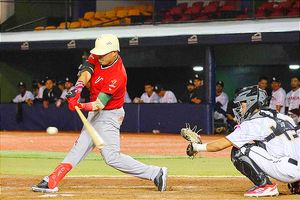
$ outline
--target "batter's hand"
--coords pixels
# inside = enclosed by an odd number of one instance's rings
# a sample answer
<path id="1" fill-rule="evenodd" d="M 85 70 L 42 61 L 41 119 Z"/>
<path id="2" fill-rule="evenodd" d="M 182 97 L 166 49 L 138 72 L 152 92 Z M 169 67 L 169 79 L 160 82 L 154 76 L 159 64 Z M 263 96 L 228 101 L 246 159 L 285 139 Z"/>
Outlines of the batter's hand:
<path id="1" fill-rule="evenodd" d="M 91 102 L 87 102 L 89 103 L 78 103 L 77 105 L 79 109 L 86 111 L 88 111 L 88 112 L 93 110 L 93 106 L 92 106 Z"/>
<path id="2" fill-rule="evenodd" d="M 98 106 L 97 105 L 96 101 L 94 102 L 82 103 L 78 103 L 77 105 L 79 109 L 90 112 L 91 111 L 98 111 L 102 109 Z"/>
<path id="3" fill-rule="evenodd" d="M 68 102 L 68 106 L 71 111 L 74 111 L 75 109 L 75 107 L 78 103 L 78 101 L 80 97 L 80 92 L 76 89 L 74 89 L 70 91 L 66 94 L 66 97 Z"/>

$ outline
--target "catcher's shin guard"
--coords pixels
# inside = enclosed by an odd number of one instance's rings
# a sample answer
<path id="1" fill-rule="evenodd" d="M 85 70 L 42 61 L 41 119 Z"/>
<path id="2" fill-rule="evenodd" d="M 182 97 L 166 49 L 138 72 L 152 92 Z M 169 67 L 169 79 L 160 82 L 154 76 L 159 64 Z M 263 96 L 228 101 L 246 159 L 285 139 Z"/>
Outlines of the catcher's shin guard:
<path id="1" fill-rule="evenodd" d="M 262 186 L 268 184 L 272 184 L 271 182 L 265 173 L 260 168 L 249 156 L 249 152 L 252 145 L 247 145 L 245 146 L 246 150 L 244 154 L 240 149 L 233 147 L 231 153 L 231 160 L 236 168 L 238 170 L 244 175 L 250 179 L 256 186 Z"/>

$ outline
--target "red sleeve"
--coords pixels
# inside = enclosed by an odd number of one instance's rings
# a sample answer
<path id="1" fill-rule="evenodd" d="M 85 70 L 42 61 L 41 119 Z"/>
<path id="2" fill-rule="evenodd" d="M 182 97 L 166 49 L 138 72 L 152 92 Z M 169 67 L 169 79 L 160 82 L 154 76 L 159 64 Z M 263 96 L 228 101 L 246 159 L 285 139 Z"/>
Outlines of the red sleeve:
<path id="1" fill-rule="evenodd" d="M 104 86 L 103 87 L 100 92 L 101 92 L 112 95 L 113 97 L 116 94 L 120 87 L 122 87 L 124 84 L 121 78 L 115 77 L 110 78 L 108 81 L 107 80 Z"/>
<path id="2" fill-rule="evenodd" d="M 90 54 L 86 61 L 91 64 L 93 65 L 97 65 L 96 64 L 98 61 L 98 56 L 94 54 Z"/>

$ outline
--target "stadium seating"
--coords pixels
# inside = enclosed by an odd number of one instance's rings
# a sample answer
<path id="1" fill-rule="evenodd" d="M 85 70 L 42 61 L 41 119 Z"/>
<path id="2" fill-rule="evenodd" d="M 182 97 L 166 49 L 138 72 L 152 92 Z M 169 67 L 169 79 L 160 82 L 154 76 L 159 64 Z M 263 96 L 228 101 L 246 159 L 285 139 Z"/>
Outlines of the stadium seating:
<path id="1" fill-rule="evenodd" d="M 81 26 L 81 22 L 77 21 L 73 21 L 75 22 L 71 22 L 69 28 L 71 29 L 80 28 Z"/>
<path id="2" fill-rule="evenodd" d="M 104 18 L 105 18 L 105 11 L 98 11 L 96 12 L 95 13 L 94 18 L 100 20 Z"/>
<path id="3" fill-rule="evenodd" d="M 47 26 L 46 25 L 45 30 L 55 30 L 57 28 L 54 26 Z"/>
<path id="4" fill-rule="evenodd" d="M 223 1 L 217 0 L 209 0 L 205 1 L 194 2 L 191 6 L 187 3 L 180 3 L 175 6 L 162 10 L 157 13 L 158 21 L 165 23 L 195 21 L 204 21 L 218 19 L 234 19 L 239 20 L 255 18 L 260 19 L 260 18 L 293 17 L 299 16 L 300 2 L 295 0 L 287 0 L 283 2 L 267 2 L 257 1 L 254 6 L 257 8 L 253 11 L 253 6 L 243 7 L 234 0 Z M 154 10 L 153 5 L 137 5 L 139 6 L 116 7 L 110 10 L 102 11 L 88 11 L 80 18 L 72 22 L 67 22 L 67 28 L 73 29 L 78 28 L 83 28 L 107 26 L 138 24 L 153 24 L 152 17 Z M 61 22 L 55 29 L 53 26 L 45 27 L 37 26 L 34 30 L 39 31 L 44 30 L 65 29 L 65 22 Z"/>
<path id="5" fill-rule="evenodd" d="M 67 28 L 71 27 L 70 26 L 70 22 L 61 22 L 57 28 L 58 29 L 65 29 L 66 24 L 67 24 Z"/>
<path id="6" fill-rule="evenodd" d="M 45 27 L 43 26 L 38 26 L 33 29 L 36 31 L 40 31 L 45 30 Z"/>
<path id="7" fill-rule="evenodd" d="M 300 1 L 296 1 L 294 5 L 290 8 L 287 14 L 287 16 L 291 17 L 295 17 L 300 16 L 299 11 L 300 13 L 299 9 L 300 11 Z"/>
<path id="8" fill-rule="evenodd" d="M 117 7 L 113 8 L 115 9 L 104 11 L 88 11 L 84 13 L 83 17 L 76 20 L 72 22 L 67 22 L 67 28 L 73 29 L 80 28 L 85 28 L 103 26 L 129 25 L 133 23 L 141 23 L 145 22 L 146 23 L 152 21 L 152 15 L 154 9 L 152 5 L 141 5 L 137 6 Z M 57 27 L 52 25 L 48 27 L 38 26 L 33 29 L 37 31 L 48 30 L 61 29 L 65 29 L 65 22 L 61 22 Z M 180 6 L 186 7 L 188 5 L 186 4 Z"/>
<path id="9" fill-rule="evenodd" d="M 90 11 L 85 13 L 83 18 L 87 20 L 93 19 L 95 15 L 95 12 Z"/>
<path id="10" fill-rule="evenodd" d="M 82 20 L 81 23 L 81 27 L 83 28 L 87 28 L 92 26 L 92 22 L 87 20 Z"/>
<path id="11" fill-rule="evenodd" d="M 116 13 L 116 17 L 119 18 L 123 18 L 129 16 L 128 14 L 128 10 L 124 9 L 120 10 L 119 9 Z"/>
<path id="12" fill-rule="evenodd" d="M 116 11 L 114 10 L 109 10 L 111 11 L 106 11 L 105 14 L 105 18 L 112 19 L 114 19 L 116 16 Z"/>

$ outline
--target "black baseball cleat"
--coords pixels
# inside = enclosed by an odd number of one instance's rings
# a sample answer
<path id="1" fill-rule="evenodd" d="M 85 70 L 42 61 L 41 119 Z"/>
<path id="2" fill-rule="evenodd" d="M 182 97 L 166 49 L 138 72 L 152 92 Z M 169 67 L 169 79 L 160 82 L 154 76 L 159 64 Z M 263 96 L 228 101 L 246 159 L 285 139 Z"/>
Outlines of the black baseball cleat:
<path id="1" fill-rule="evenodd" d="M 288 185 L 288 187 L 292 194 L 300 194 L 300 181 L 292 183 L 290 183 Z"/>
<path id="2" fill-rule="evenodd" d="M 154 182 L 154 183 L 158 190 L 159 191 L 161 192 L 166 191 L 167 183 L 167 169 L 166 167 L 162 167 L 159 172 L 157 176 L 155 177 Z"/>
<path id="3" fill-rule="evenodd" d="M 45 176 L 41 182 L 39 184 L 32 186 L 32 191 L 37 192 L 52 193 L 54 193 L 58 191 L 58 187 L 56 187 L 52 189 L 51 190 L 48 186 L 48 180 L 49 180 L 48 176 Z"/>

